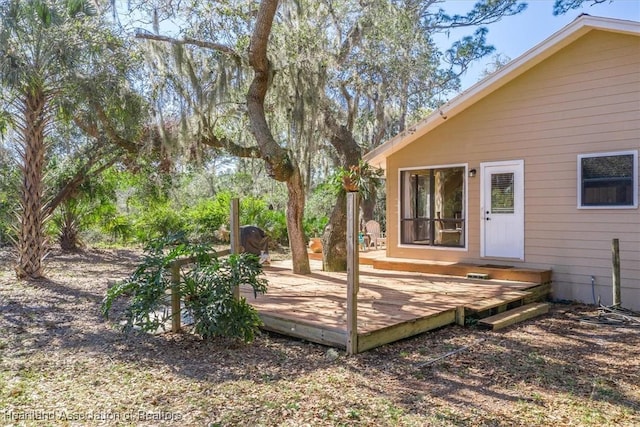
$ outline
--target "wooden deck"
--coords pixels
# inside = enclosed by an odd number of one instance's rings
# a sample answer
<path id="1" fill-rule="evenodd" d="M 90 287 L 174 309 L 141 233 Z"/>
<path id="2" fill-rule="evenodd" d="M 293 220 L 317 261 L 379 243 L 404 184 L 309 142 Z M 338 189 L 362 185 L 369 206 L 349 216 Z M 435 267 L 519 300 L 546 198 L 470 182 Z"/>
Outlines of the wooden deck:
<path id="1" fill-rule="evenodd" d="M 496 280 L 473 280 L 463 278 L 403 271 L 379 270 L 368 264 L 361 255 L 357 312 L 357 353 L 453 323 L 464 325 L 466 317 L 476 314 L 489 315 L 545 297 L 549 290 L 549 284 Z M 264 269 L 269 285 L 267 293 L 256 298 L 250 290 L 242 288 L 242 294 L 257 310 L 264 323 L 264 329 L 322 344 L 342 348 L 346 348 L 347 334 L 347 273 L 330 273 L 321 271 L 321 262 L 311 259 L 312 275 L 296 275 L 291 272 L 290 262 L 276 262 Z M 364 258 L 376 258 L 372 255 Z"/>

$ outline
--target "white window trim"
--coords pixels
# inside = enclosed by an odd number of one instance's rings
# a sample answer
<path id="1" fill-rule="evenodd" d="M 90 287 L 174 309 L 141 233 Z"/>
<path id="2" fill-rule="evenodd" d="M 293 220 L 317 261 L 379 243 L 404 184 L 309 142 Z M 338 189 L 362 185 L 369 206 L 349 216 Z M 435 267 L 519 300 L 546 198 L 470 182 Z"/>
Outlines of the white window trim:
<path id="1" fill-rule="evenodd" d="M 449 164 L 426 166 L 409 167 L 399 168 L 397 175 L 397 187 L 398 191 L 397 210 L 398 214 L 397 219 L 397 248 L 405 248 L 425 250 L 448 251 L 460 251 L 469 252 L 468 233 L 468 206 L 469 168 L 468 163 L 456 163 L 454 164 Z M 452 168 L 454 167 L 464 167 L 464 177 L 465 181 L 464 196 L 464 202 L 465 214 L 464 229 L 465 243 L 463 247 L 437 246 L 411 244 L 401 243 L 401 227 L 402 197 L 401 190 L 402 172 L 416 170 L 446 168 Z"/>
<path id="2" fill-rule="evenodd" d="M 638 150 L 626 150 L 624 151 L 603 152 L 584 154 L 579 154 L 577 157 L 577 209 L 591 210 L 598 209 L 638 209 Z M 634 191 L 633 196 L 633 205 L 583 206 L 582 203 L 582 173 L 581 160 L 584 158 L 603 157 L 610 156 L 616 156 L 619 155 L 633 155 L 633 187 Z"/>

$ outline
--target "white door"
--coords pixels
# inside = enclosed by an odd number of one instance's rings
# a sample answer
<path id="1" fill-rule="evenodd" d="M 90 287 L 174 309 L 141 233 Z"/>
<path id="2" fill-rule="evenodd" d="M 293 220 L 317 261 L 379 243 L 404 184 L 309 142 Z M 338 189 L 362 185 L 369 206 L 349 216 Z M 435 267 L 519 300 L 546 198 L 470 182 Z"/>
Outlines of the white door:
<path id="1" fill-rule="evenodd" d="M 498 162 L 481 163 L 481 252 L 481 256 L 487 257 L 514 258 L 524 260 L 524 160 Z"/>

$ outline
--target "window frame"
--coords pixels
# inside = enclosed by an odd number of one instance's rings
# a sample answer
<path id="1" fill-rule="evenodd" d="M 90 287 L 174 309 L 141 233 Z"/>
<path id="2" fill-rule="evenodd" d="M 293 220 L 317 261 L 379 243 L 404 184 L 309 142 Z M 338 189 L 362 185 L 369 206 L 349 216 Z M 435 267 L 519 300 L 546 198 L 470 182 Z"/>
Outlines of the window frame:
<path id="1" fill-rule="evenodd" d="M 397 184 L 398 194 L 397 203 L 398 203 L 397 210 L 398 214 L 397 219 L 397 243 L 398 247 L 415 248 L 429 250 L 469 251 L 468 226 L 468 202 L 469 180 L 469 168 L 468 163 L 454 163 L 452 164 L 442 164 L 423 166 L 417 166 L 398 168 L 397 177 Z M 402 204 L 404 200 L 402 181 L 403 172 L 430 169 L 445 169 L 448 168 L 463 168 L 464 189 L 463 194 L 463 211 L 465 214 L 463 218 L 463 226 L 464 246 L 430 245 L 410 243 L 402 243 Z"/>
<path id="2" fill-rule="evenodd" d="M 638 209 L 638 150 L 623 150 L 621 151 L 601 152 L 585 154 L 579 154 L 577 157 L 577 209 L 583 210 L 604 209 Z M 632 174 L 633 184 L 633 203 L 629 205 L 583 205 L 582 195 L 583 195 L 582 163 L 582 159 L 587 158 L 622 156 L 626 156 L 627 155 L 633 155 L 633 170 Z"/>

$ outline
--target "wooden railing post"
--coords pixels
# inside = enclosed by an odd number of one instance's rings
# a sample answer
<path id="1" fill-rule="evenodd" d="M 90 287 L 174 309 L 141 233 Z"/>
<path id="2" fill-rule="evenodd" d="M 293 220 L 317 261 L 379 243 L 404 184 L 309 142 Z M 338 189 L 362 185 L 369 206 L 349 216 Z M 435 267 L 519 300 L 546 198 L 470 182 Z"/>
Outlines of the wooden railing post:
<path id="1" fill-rule="evenodd" d="M 231 201 L 230 212 L 230 249 L 232 254 L 240 254 L 240 246 L 239 211 L 239 199 L 234 197 Z M 240 289 L 236 286 L 233 290 L 234 298 L 239 299 L 240 297 Z"/>
<path id="2" fill-rule="evenodd" d="M 176 333 L 180 332 L 181 328 L 181 305 L 179 292 L 180 276 L 180 269 L 181 263 L 174 261 L 171 265 L 171 308 L 172 328 L 172 332 Z"/>
<path id="3" fill-rule="evenodd" d="M 619 239 L 615 238 L 612 241 L 612 275 L 613 297 L 613 306 L 621 306 L 621 296 L 620 269 Z"/>
<path id="4" fill-rule="evenodd" d="M 358 244 L 359 220 L 359 193 L 355 192 L 348 192 L 347 197 L 347 268 L 347 340 L 346 344 L 347 354 L 353 355 L 358 353 L 357 308 L 357 295 L 359 288 L 359 248 Z"/>

